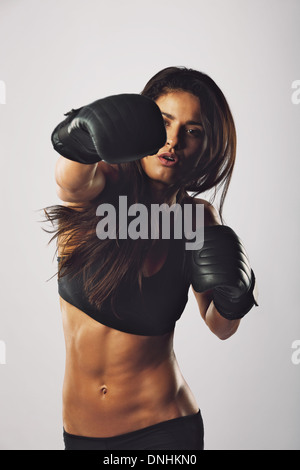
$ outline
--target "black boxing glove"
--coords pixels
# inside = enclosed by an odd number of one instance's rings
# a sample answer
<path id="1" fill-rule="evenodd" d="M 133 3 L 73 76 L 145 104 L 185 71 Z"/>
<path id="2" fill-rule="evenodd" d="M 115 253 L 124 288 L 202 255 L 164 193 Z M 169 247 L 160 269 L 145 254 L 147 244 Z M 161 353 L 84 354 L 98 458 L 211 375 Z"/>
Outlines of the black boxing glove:
<path id="1" fill-rule="evenodd" d="M 191 282 L 193 287 L 196 292 L 203 292 L 211 289 L 213 293 L 213 301 L 216 308 L 223 317 L 229 320 L 240 319 L 251 310 L 254 305 L 257 305 L 255 285 L 256 280 L 253 271 L 250 266 L 248 258 L 242 243 L 240 239 L 230 227 L 221 225 L 204 227 L 204 242 L 203 247 L 199 250 L 190 250 L 190 264 Z"/>
<path id="2" fill-rule="evenodd" d="M 103 160 L 110 164 L 127 162 L 139 159 L 145 156 L 155 154 L 166 143 L 166 132 L 162 115 L 159 108 L 155 102 L 149 98 L 136 94 L 122 94 L 103 98 L 83 107 L 73 110 L 66 114 L 67 118 L 56 127 L 52 133 L 51 138 L 54 149 L 63 156 L 73 161 L 85 164 L 92 164 Z"/>

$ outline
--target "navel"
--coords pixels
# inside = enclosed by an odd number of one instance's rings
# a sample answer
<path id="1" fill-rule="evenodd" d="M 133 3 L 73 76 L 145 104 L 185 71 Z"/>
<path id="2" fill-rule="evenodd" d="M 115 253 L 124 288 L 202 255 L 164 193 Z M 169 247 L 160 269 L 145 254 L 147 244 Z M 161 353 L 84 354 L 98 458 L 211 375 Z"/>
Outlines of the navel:
<path id="1" fill-rule="evenodd" d="M 106 385 L 102 385 L 104 386 L 101 386 L 100 391 L 101 395 L 104 396 L 106 395 L 108 390 L 107 389 Z"/>

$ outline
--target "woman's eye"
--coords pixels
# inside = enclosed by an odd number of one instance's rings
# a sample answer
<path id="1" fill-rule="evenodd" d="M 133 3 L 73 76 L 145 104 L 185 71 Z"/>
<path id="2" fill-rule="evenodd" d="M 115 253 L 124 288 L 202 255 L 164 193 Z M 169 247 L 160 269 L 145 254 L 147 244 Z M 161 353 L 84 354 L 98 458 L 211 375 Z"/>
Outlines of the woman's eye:
<path id="1" fill-rule="evenodd" d="M 164 119 L 164 123 L 166 127 L 170 124 L 169 123 L 168 121 Z"/>
<path id="2" fill-rule="evenodd" d="M 203 132 L 199 129 L 187 129 L 187 133 L 192 136 L 195 137 L 201 137 L 202 133 Z"/>

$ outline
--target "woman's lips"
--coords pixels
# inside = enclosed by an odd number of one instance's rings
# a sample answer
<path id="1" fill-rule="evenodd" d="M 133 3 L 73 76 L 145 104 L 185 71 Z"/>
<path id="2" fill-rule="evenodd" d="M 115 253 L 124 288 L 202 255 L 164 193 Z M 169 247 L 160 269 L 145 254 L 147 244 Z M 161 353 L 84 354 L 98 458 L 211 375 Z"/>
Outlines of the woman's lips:
<path id="1" fill-rule="evenodd" d="M 158 155 L 158 158 L 162 165 L 165 166 L 170 167 L 174 167 L 178 162 L 178 158 L 175 154 L 167 152 L 166 153 L 162 153 Z"/>

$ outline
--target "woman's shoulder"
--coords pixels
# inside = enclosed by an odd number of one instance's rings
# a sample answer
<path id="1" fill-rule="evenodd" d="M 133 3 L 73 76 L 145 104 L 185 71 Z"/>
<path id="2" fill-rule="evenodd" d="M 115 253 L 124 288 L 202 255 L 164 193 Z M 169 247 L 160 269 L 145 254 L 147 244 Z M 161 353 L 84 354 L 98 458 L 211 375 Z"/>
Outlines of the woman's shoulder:
<path id="1" fill-rule="evenodd" d="M 184 200 L 183 203 L 195 204 L 202 204 L 204 207 L 204 226 L 220 225 L 222 224 L 220 216 L 216 208 L 208 201 L 204 199 L 187 195 Z"/>

